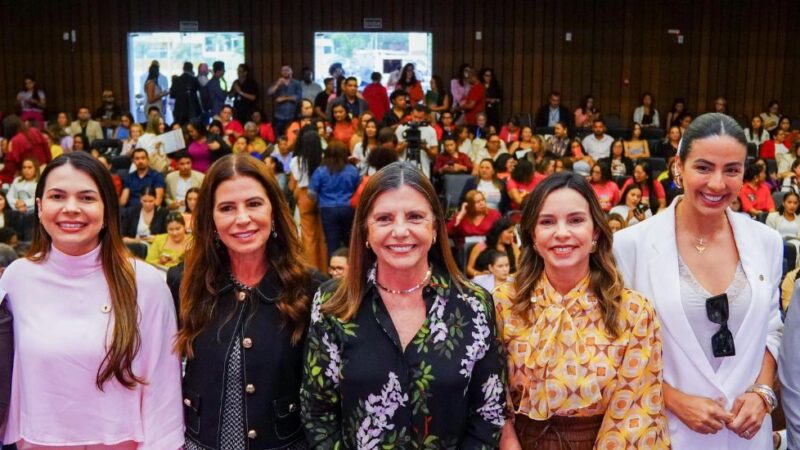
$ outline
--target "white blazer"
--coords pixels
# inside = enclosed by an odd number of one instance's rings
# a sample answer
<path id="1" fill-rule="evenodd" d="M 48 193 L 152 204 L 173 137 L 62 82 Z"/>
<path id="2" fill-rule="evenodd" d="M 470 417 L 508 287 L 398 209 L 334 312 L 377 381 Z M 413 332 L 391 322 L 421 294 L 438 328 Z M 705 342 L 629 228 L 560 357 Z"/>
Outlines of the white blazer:
<path id="1" fill-rule="evenodd" d="M 777 232 L 746 216 L 727 210 L 728 219 L 731 225 L 743 268 L 752 290 L 753 296 L 743 324 L 735 336 L 736 355 L 725 359 L 716 372 L 708 361 L 688 321 L 680 300 L 680 283 L 675 228 L 675 207 L 680 200 L 676 199 L 668 209 L 650 219 L 615 233 L 613 248 L 618 267 L 628 287 L 641 293 L 653 303 L 662 325 L 664 381 L 688 394 L 714 399 L 730 410 L 736 398 L 754 383 L 761 369 L 765 347 L 777 360 L 782 332 L 782 323 L 779 310 L 779 300 L 782 260 L 782 241 Z M 743 450 L 772 448 L 771 417 L 767 414 L 757 435 L 748 442 L 726 428 L 715 434 L 705 435 L 693 431 L 667 410 L 672 446 L 674 450 Z"/>

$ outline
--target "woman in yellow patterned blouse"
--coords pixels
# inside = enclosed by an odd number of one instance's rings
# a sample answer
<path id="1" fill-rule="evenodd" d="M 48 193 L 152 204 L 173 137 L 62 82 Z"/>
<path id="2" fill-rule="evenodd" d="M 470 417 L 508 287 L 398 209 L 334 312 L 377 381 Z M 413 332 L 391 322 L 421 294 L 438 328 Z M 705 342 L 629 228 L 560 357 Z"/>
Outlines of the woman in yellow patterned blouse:
<path id="1" fill-rule="evenodd" d="M 501 449 L 573 449 L 669 449 L 666 418 L 663 410 L 661 345 L 660 326 L 652 306 L 638 293 L 624 289 L 611 252 L 611 233 L 605 221 L 603 212 L 589 184 L 580 176 L 564 172 L 552 175 L 539 184 L 523 207 L 520 228 L 523 248 L 516 282 L 496 288 L 495 296 L 499 334 L 508 352 L 509 380 L 509 415 L 502 434 Z"/>

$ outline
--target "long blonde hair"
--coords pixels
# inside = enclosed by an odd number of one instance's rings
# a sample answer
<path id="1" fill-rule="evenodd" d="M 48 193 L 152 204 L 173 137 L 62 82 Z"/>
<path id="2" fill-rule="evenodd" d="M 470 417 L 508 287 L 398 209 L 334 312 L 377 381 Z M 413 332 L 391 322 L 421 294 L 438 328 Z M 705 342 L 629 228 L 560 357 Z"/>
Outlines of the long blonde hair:
<path id="1" fill-rule="evenodd" d="M 522 216 L 520 224 L 520 237 L 522 244 L 522 249 L 515 282 L 516 293 L 513 302 L 512 311 L 526 323 L 529 319 L 528 309 L 532 306 L 530 300 L 539 279 L 543 276 L 545 267 L 543 259 L 534 248 L 534 229 L 546 198 L 553 192 L 560 189 L 571 189 L 577 192 L 588 202 L 594 228 L 597 233 L 596 251 L 591 254 L 589 260 L 589 289 L 596 297 L 602 313 L 606 330 L 610 336 L 616 338 L 620 332 L 619 319 L 619 306 L 623 285 L 622 277 L 617 270 L 612 250 L 612 233 L 607 224 L 604 213 L 591 186 L 584 178 L 570 172 L 561 172 L 548 177 L 538 185 L 523 203 Z"/>

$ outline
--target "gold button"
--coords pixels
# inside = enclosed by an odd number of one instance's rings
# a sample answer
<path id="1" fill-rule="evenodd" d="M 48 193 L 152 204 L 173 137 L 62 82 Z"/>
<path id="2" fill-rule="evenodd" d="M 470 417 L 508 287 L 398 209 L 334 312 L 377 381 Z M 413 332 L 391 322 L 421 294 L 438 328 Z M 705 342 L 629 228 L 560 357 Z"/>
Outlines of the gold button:
<path id="1" fill-rule="evenodd" d="M 244 301 L 246 297 L 246 293 L 243 291 L 239 291 L 238 294 L 238 300 L 240 301 Z"/>
<path id="2" fill-rule="evenodd" d="M 183 398 L 183 402 L 187 407 L 191 407 L 192 405 L 192 403 L 190 399 L 189 398 L 185 398 L 184 400 Z"/>
<path id="3" fill-rule="evenodd" d="M 252 348 L 253 344 L 252 339 L 248 337 L 246 337 L 242 340 L 242 344 L 245 349 L 249 349 Z"/>
<path id="4" fill-rule="evenodd" d="M 251 394 L 253 394 L 255 391 L 255 386 L 252 384 L 247 384 L 245 389 L 246 393 Z"/>
<path id="5" fill-rule="evenodd" d="M 254 430 L 249 430 L 247 434 L 248 438 L 251 439 L 256 439 L 257 437 L 257 432 Z"/>

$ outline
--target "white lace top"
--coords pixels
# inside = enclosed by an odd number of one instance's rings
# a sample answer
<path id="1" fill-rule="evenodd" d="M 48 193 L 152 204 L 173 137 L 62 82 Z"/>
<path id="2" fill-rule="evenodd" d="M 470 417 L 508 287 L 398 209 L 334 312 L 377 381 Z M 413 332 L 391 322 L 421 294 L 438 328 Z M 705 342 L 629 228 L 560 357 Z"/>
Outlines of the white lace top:
<path id="1" fill-rule="evenodd" d="M 706 299 L 712 296 L 695 278 L 688 267 L 679 256 L 680 289 L 683 308 L 689 323 L 709 362 L 716 372 L 725 359 L 714 357 L 711 342 L 712 336 L 719 331 L 720 325 L 712 322 L 708 319 L 706 311 Z M 742 266 L 739 261 L 733 280 L 726 290 L 729 303 L 729 314 L 728 327 L 736 340 L 737 333 L 741 326 L 748 310 L 752 297 L 752 290 Z"/>

